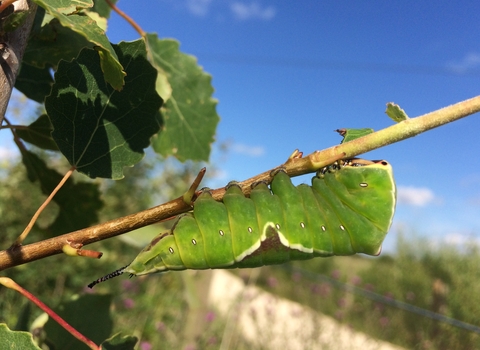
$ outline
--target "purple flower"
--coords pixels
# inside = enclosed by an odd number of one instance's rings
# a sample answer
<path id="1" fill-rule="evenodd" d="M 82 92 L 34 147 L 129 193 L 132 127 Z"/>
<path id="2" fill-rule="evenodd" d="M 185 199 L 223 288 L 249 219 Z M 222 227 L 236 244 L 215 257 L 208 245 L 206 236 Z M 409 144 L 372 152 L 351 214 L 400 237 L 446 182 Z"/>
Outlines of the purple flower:
<path id="1" fill-rule="evenodd" d="M 87 294 L 94 294 L 95 292 L 95 290 L 86 286 L 83 288 L 83 292 Z"/>
<path id="2" fill-rule="evenodd" d="M 216 316 L 214 312 L 210 311 L 206 313 L 205 320 L 208 322 L 212 322 L 215 318 Z"/>
<path id="3" fill-rule="evenodd" d="M 135 303 L 135 301 L 134 300 L 130 298 L 127 298 L 123 300 L 123 304 L 126 309 L 130 309 L 134 307 Z"/>
<path id="4" fill-rule="evenodd" d="M 332 278 L 337 279 L 341 278 L 340 277 L 340 271 L 338 270 L 333 270 L 331 276 L 332 274 Z"/>
<path id="5" fill-rule="evenodd" d="M 158 332 L 162 332 L 166 329 L 166 325 L 162 322 L 157 322 L 156 325 L 155 325 Z"/>
<path id="6" fill-rule="evenodd" d="M 144 341 L 140 343 L 140 345 L 139 349 L 142 350 L 150 350 L 152 349 L 152 345 L 148 342 Z"/>
<path id="7" fill-rule="evenodd" d="M 295 282 L 300 282 L 302 278 L 302 277 L 301 273 L 297 272 L 294 272 L 292 275 L 292 280 Z"/>
<path id="8" fill-rule="evenodd" d="M 326 283 L 321 283 L 323 284 L 317 285 L 317 284 L 312 286 L 311 289 L 312 293 L 321 295 L 322 297 L 326 297 L 330 295 L 331 291 L 332 288 L 330 284 Z"/>
<path id="9" fill-rule="evenodd" d="M 277 287 L 278 283 L 278 280 L 274 277 L 272 276 L 267 279 L 267 283 L 269 287 L 273 288 Z"/>
<path id="10" fill-rule="evenodd" d="M 128 292 L 138 292 L 138 285 L 131 280 L 123 280 L 121 284 L 123 289 Z"/>
<path id="11" fill-rule="evenodd" d="M 351 284 L 355 285 L 359 285 L 362 281 L 360 277 L 358 276 L 353 276 L 351 279 Z"/>

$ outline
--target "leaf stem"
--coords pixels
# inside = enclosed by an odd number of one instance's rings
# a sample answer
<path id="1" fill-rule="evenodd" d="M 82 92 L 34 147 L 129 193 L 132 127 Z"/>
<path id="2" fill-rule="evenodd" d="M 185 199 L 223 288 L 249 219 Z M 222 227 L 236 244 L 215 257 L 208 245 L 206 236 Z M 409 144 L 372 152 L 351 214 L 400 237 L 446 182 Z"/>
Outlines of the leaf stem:
<path id="1" fill-rule="evenodd" d="M 44 202 L 38 209 L 21 235 L 17 237 L 15 241 L 9 249 L 13 249 L 21 245 L 25 238 L 26 238 L 33 227 L 40 214 L 51 201 L 55 195 L 70 177 L 75 170 L 75 166 L 72 166 L 59 183 Z"/>
<path id="2" fill-rule="evenodd" d="M 106 2 L 114 11 L 128 22 L 141 36 L 143 39 L 146 35 L 146 32 L 129 16 L 124 12 L 118 8 L 115 4 L 111 3 L 109 0 L 105 0 Z"/>
<path id="3" fill-rule="evenodd" d="M 97 350 L 101 350 L 101 347 L 97 345 L 92 341 L 79 332 L 73 327 L 69 324 L 51 309 L 45 304 L 32 294 L 19 285 L 11 279 L 7 277 L 0 277 L 0 284 L 6 287 L 14 290 L 18 292 L 24 296 L 35 304 L 42 310 L 45 312 L 67 331 L 80 341 L 87 345 L 90 349 Z"/>

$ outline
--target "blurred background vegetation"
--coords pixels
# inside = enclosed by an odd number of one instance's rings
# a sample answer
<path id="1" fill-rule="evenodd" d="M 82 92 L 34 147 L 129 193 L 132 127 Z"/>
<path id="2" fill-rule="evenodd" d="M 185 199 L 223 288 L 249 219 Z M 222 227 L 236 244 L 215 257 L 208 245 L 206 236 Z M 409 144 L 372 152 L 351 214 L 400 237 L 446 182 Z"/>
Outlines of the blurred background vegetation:
<path id="1" fill-rule="evenodd" d="M 343 286 L 348 285 L 378 294 L 392 300 L 400 301 L 474 325 L 479 325 L 480 305 L 480 254 L 478 245 L 472 244 L 461 247 L 444 246 L 434 247 L 419 239 L 410 240 L 410 232 L 404 231 L 397 245 L 398 249 L 395 254 L 382 254 L 378 259 L 361 256 L 325 258 L 261 268 L 255 284 L 274 294 L 296 301 L 370 336 L 412 349 L 480 349 L 480 334 L 407 311 L 351 292 Z M 114 331 L 139 337 L 139 349 L 161 349 L 184 348 L 186 327 L 191 309 L 191 289 L 184 287 L 189 283 L 184 272 L 128 279 L 124 276 L 111 280 L 96 287 L 93 294 L 112 294 L 110 309 Z M 102 260 L 75 258 L 59 255 L 6 270 L 5 275 L 12 278 L 47 304 L 54 308 L 76 297 L 92 293 L 86 286 L 89 282 L 130 262 L 144 244 L 165 225 L 161 224 L 138 232 L 97 243 L 88 248 L 104 252 Z M 126 171 L 126 178 L 120 181 L 103 181 L 100 187 L 104 206 L 100 216 L 101 221 L 133 213 L 183 194 L 201 164 L 179 165 L 173 162 L 163 162 L 162 172 L 154 164 L 157 160 L 151 157 Z M 38 187 L 28 181 L 22 163 L 3 163 L 0 170 L 0 227 L 2 248 L 7 248 L 22 229 L 44 198 Z M 0 322 L 5 322 L 12 328 L 29 330 L 33 321 L 42 313 L 19 294 L 5 288 L 0 288 Z M 225 320 L 213 309 L 203 306 L 200 310 L 204 322 L 201 334 L 195 338 L 196 348 L 214 349 L 219 348 L 225 329 Z M 27 240 L 32 242 L 43 239 L 42 228 L 48 226 L 55 216 L 55 205 L 44 213 Z M 230 344 L 231 349 L 256 348 L 237 335 Z M 250 270 L 231 270 L 236 274 L 247 279 Z M 63 166 L 59 157 L 58 169 Z M 36 332 L 42 333 L 42 326 Z"/>

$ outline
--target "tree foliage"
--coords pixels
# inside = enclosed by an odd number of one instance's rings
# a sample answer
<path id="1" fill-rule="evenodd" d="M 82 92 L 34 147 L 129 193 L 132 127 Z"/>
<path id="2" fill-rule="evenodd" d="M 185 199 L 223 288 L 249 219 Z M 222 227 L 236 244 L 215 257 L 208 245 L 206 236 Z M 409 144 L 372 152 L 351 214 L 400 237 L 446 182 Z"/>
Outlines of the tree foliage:
<path id="1" fill-rule="evenodd" d="M 125 169 L 134 166 L 140 170 L 133 174 L 147 176 L 152 172 L 138 164 L 145 156 L 145 149 L 150 146 L 160 156 L 174 156 L 179 160 L 208 161 L 215 132 L 219 120 L 210 77 L 197 63 L 195 58 L 180 51 L 178 41 L 158 38 L 156 34 L 139 32 L 140 40 L 111 44 L 104 31 L 112 8 L 103 1 L 37 0 L 22 9 L 7 7 L 1 14 L 1 36 L 6 45 L 4 50 L 21 58 L 19 72 L 14 86 L 29 98 L 44 105 L 44 112 L 27 125 L 5 118 L 2 134 L 12 132 L 16 144 L 22 155 L 23 168 L 19 165 L 5 172 L 2 204 L 8 202 L 21 204 L 14 209 L 2 205 L 2 248 L 7 248 L 21 231 L 26 217 L 33 214 L 43 195 L 48 196 L 62 179 L 66 160 L 74 170 L 91 178 L 122 179 L 125 175 Z M 53 210 L 47 210 L 27 240 L 41 240 L 86 227 L 98 222 L 100 216 L 126 215 L 128 210 L 141 210 L 152 204 L 151 190 L 147 193 L 148 186 L 141 186 L 141 177 L 131 177 L 128 183 L 129 188 L 114 186 L 76 176 L 67 181 L 53 199 Z M 67 301 L 71 294 L 67 292 L 58 308 L 67 320 L 73 316 L 81 323 L 74 326 L 80 330 L 90 324 L 92 331 L 84 329 L 86 335 L 99 344 L 111 336 L 112 327 L 105 328 L 102 334 L 98 333 L 100 324 L 107 325 L 102 319 L 109 316 L 110 298 L 103 300 L 103 296 L 87 295 L 72 301 Z M 78 348 L 78 340 L 72 340 L 50 320 L 42 328 L 48 337 L 36 339 L 37 343 L 54 345 L 58 348 Z M 22 25 L 27 27 L 28 41 L 23 52 L 8 40 Z M 139 195 L 143 189 L 145 196 L 134 205 L 120 201 L 108 194 L 121 195 L 136 189 Z M 135 344 L 131 337 L 117 337 L 104 345 L 107 349 L 130 348 Z M 21 188 L 32 186 L 21 180 L 24 176 L 41 190 L 34 190 L 36 201 L 25 201 Z M 75 273 L 70 269 L 64 270 L 60 273 L 67 278 L 62 288 L 80 289 L 79 280 L 67 277 Z M 44 294 L 31 283 L 34 275 L 26 274 L 24 278 L 18 278 L 17 282 L 24 283 L 40 296 Z M 99 315 L 83 320 L 78 319 L 80 308 L 91 308 Z M 15 341 L 21 335 L 4 328 L 2 339 Z M 40 269 L 41 263 L 30 264 L 32 272 Z M 77 268 L 82 269 L 91 263 L 83 260 Z M 47 284 L 43 287 L 50 290 L 57 282 L 52 285 Z M 2 317 L 2 321 L 16 322 Z M 3 303 L 4 311 L 10 307 Z M 38 314 L 29 312 L 30 318 Z M 47 274 L 42 278 L 48 282 Z"/>

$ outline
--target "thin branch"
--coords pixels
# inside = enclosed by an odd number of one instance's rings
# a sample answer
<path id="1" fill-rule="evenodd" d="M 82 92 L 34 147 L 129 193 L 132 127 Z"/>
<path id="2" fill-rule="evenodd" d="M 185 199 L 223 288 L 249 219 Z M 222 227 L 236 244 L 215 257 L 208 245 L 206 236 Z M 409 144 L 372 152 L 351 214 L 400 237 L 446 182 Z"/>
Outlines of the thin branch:
<path id="1" fill-rule="evenodd" d="M 70 177 L 72 175 L 76 168 L 72 166 L 52 192 L 50 194 L 44 202 L 38 209 L 31 219 L 29 223 L 20 236 L 19 235 L 12 245 L 10 249 L 15 249 L 15 247 L 20 246 L 24 240 L 28 235 L 41 213 L 51 201 L 57 192 L 62 188 L 65 183 Z"/>
<path id="2" fill-rule="evenodd" d="M 108 0 L 104 0 L 114 11 L 128 22 L 141 36 L 141 37 L 145 37 L 146 36 L 146 32 L 129 16 L 124 12 L 121 10 L 114 4 Z"/>
<path id="3" fill-rule="evenodd" d="M 426 131 L 473 114 L 480 111 L 480 96 L 473 98 L 415 118 L 409 119 L 382 130 L 340 145 L 335 146 L 322 151 L 317 151 L 303 158 L 296 156 L 289 159 L 283 166 L 289 176 L 296 176 L 313 172 L 331 163 L 332 159 L 340 158 L 347 159 L 372 150 L 415 136 Z M 91 227 L 28 245 L 0 252 L 0 270 L 57 254 L 62 253 L 62 247 L 72 241 L 85 245 L 112 237 L 143 227 L 150 225 L 190 210 L 190 206 L 184 202 L 183 196 L 172 201 L 128 216 L 113 220 Z M 246 195 L 250 194 L 250 187 L 255 181 L 271 181 L 270 170 L 239 183 Z M 212 191 L 212 196 L 217 200 L 221 200 L 225 192 L 224 187 Z"/>

